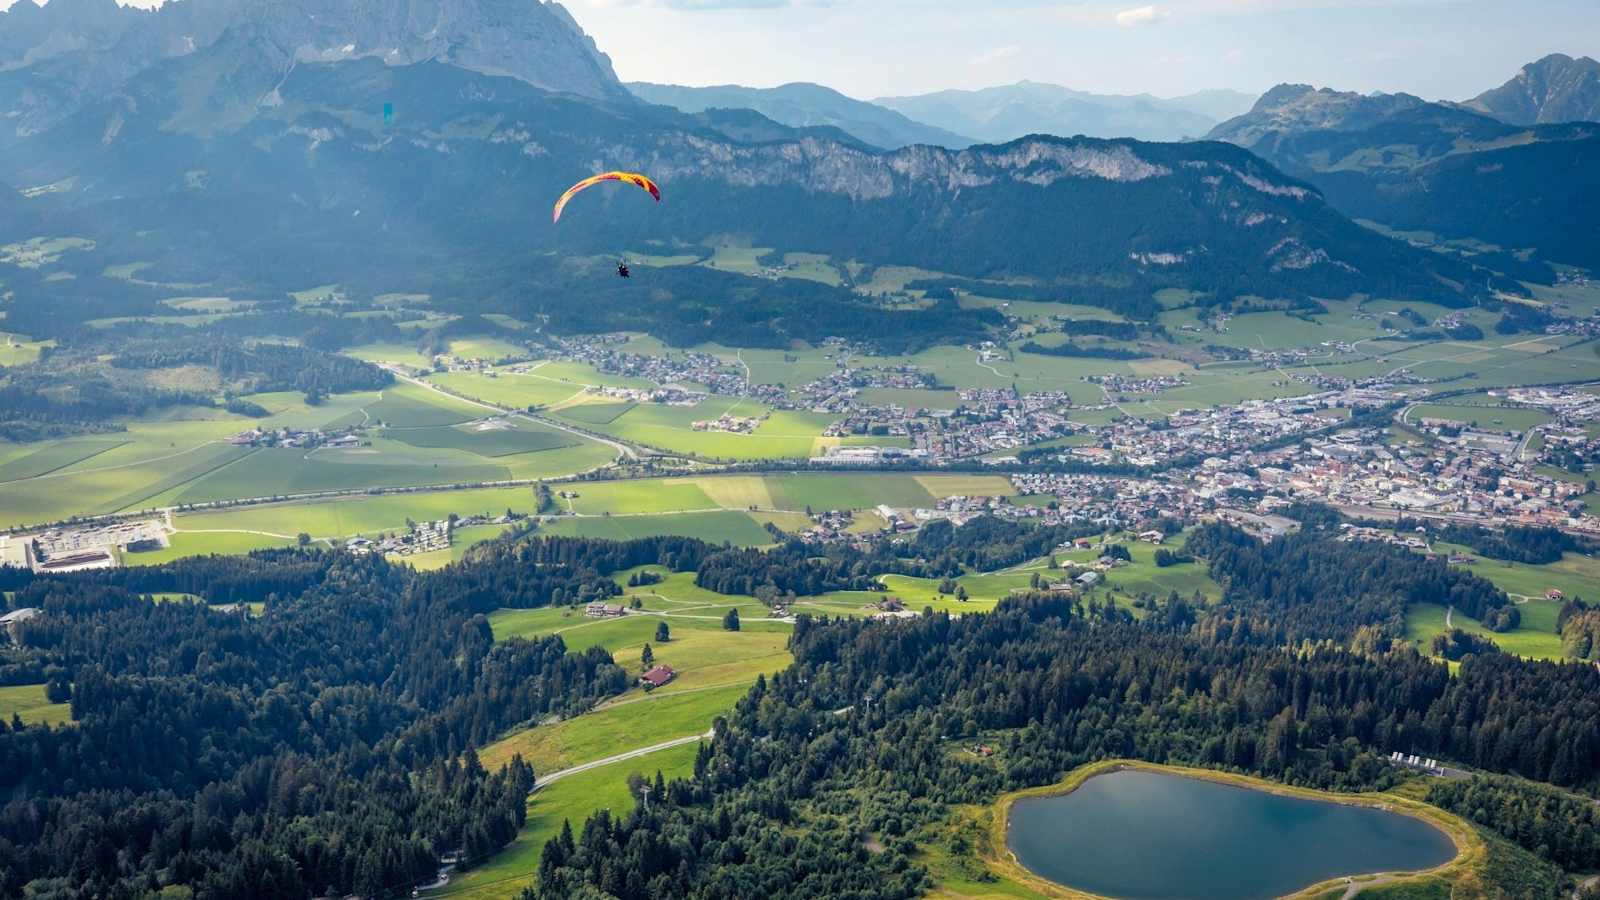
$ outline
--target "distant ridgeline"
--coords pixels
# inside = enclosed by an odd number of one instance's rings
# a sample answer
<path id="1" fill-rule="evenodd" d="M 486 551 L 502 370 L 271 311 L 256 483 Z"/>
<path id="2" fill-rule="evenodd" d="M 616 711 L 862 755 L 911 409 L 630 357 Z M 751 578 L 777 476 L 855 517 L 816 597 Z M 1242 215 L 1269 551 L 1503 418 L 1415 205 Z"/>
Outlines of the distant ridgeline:
<path id="1" fill-rule="evenodd" d="M 91 318 L 153 314 L 175 284 L 204 284 L 223 295 L 270 302 L 312 283 L 336 283 L 355 296 L 419 291 L 450 312 L 548 316 L 563 330 L 645 327 L 678 344 L 710 339 L 763 346 L 825 334 L 916 343 L 971 337 L 993 319 L 940 304 L 929 310 L 888 312 L 847 289 L 786 279 L 775 282 L 691 267 L 652 270 L 630 283 L 604 277 L 617 255 L 656 247 L 669 254 L 735 238 L 749 246 L 821 253 L 870 266 L 915 266 L 964 278 L 1017 282 L 1026 296 L 1093 304 L 1150 319 L 1156 289 L 1184 288 L 1213 303 L 1248 295 L 1296 302 L 1311 297 L 1404 296 L 1458 307 L 1521 286 L 1462 259 L 1420 250 L 1357 225 L 1328 204 L 1317 189 L 1230 144 L 1036 137 L 954 151 L 924 145 L 882 152 L 827 133 L 778 125 L 750 112 L 739 121 L 637 103 L 608 89 L 577 97 L 435 61 L 391 67 L 372 57 L 286 66 L 279 43 L 239 28 L 201 50 L 130 71 L 119 85 L 63 85 L 75 105 L 121 97 L 118 125 L 37 109 L 39 133 L 0 141 L 0 164 L 16 184 L 58 186 L 26 201 L 38 212 L 26 222 L 0 216 L 0 247 L 42 236 L 73 235 L 95 242 L 36 269 L 7 267 L 7 286 L 16 292 L 7 327 L 38 337 L 59 336 Z M 665 194 L 659 207 L 618 192 L 595 193 L 550 225 L 549 203 L 598 158 L 648 167 Z M 31 66 L 0 78 L 0 99 L 43 98 L 58 74 Z M 137 278 L 106 274 L 139 265 Z M 74 186 L 93 171 L 94 191 Z"/>
<path id="2" fill-rule="evenodd" d="M 484 614 L 505 606 L 579 605 L 622 593 L 612 575 L 645 564 L 692 572 L 716 591 L 767 585 L 798 593 L 860 586 L 863 574 L 893 568 L 928 576 L 1033 559 L 1082 531 L 979 518 L 960 529 L 930 524 L 911 544 L 810 556 L 797 544 L 763 554 L 670 537 L 624 542 L 535 536 L 492 543 L 437 573 L 417 573 L 372 556 L 292 549 L 60 576 L 0 568 L 8 608 L 40 607 L 0 659 L 0 682 L 71 685 L 74 724 L 60 729 L 0 724 L 0 813 L 0 893 L 62 884 L 104 895 L 137 895 L 171 884 L 192 887 L 199 898 L 239 897 L 271 882 L 282 896 L 397 893 L 430 878 L 446 853 L 482 860 L 516 835 L 541 759 L 488 775 L 470 750 L 525 722 L 574 714 L 627 687 L 626 673 L 601 649 L 568 654 L 559 637 L 495 641 Z M 1456 676 L 1402 643 L 1395 609 L 1413 595 L 1448 596 L 1465 613 L 1505 601 L 1485 583 L 1402 551 L 1340 544 L 1320 529 L 1264 545 L 1220 525 L 1194 534 L 1187 549 L 1206 554 L 1227 595 L 1209 608 L 1155 597 L 1139 622 L 1107 598 L 1025 594 L 1003 601 L 995 613 L 883 623 L 798 617 L 791 643 L 796 668 L 758 683 L 697 762 L 695 779 L 657 786 L 648 812 L 604 813 L 546 848 L 535 896 L 578 897 L 586 884 L 622 898 L 749 894 L 758 881 L 770 896 L 915 896 L 930 884 L 913 855 L 923 826 L 942 821 L 950 803 L 985 802 L 1002 790 L 1047 783 L 1081 762 L 1112 756 L 1230 767 L 1317 787 L 1383 788 L 1402 776 L 1382 759 L 1395 746 L 1571 787 L 1600 788 L 1600 671 L 1485 652 L 1466 655 Z M 1549 822 L 1535 835 L 1494 816 L 1488 822 L 1531 850 L 1590 866 L 1594 848 Z M 857 809 L 885 852 L 867 853 L 854 830 L 827 826 L 827 811 Z M 215 602 L 265 601 L 260 614 L 142 598 L 152 592 L 187 592 Z M 995 760 L 948 753 L 950 735 L 994 743 Z M 1549 878 L 1550 868 L 1508 845 L 1497 846 L 1528 877 Z M 87 832 L 113 853 L 85 854 L 74 836 Z M 769 852 L 796 839 L 806 852 Z"/>

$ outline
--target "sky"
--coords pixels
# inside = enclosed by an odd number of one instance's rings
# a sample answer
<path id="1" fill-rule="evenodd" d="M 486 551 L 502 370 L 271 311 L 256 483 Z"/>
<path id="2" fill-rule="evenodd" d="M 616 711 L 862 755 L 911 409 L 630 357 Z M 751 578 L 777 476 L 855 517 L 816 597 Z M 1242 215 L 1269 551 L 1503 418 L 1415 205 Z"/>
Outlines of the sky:
<path id="1" fill-rule="evenodd" d="M 1595 0 L 1160 0 L 1049 2 L 1043 0 L 565 0 L 577 20 L 594 36 L 625 80 L 770 86 L 790 81 L 816 81 L 862 99 L 1012 83 L 1025 79 L 1098 92 L 1179 95 L 1213 87 L 1258 93 L 1282 81 L 1360 91 L 1405 91 L 1433 99 L 1466 99 L 1510 79 L 1523 64 L 1552 52 L 1594 56 L 1600 52 L 1600 7 Z"/>
<path id="2" fill-rule="evenodd" d="M 1355 91 L 1404 91 L 1432 99 L 1468 99 L 1511 78 L 1523 64 L 1552 52 L 1593 56 L 1600 52 L 1600 8 L 1595 0 L 1150 0 L 696 0 L 564 0 L 571 13 L 610 56 L 622 79 L 697 85 L 733 83 L 766 87 L 797 80 L 821 83 L 862 99 L 974 88 L 1031 80 L 1102 93 L 1150 93 L 1170 97 L 1216 87 L 1258 93 L 1280 82 L 1300 82 Z M 160 0 L 131 0 L 133 5 L 156 6 Z"/>

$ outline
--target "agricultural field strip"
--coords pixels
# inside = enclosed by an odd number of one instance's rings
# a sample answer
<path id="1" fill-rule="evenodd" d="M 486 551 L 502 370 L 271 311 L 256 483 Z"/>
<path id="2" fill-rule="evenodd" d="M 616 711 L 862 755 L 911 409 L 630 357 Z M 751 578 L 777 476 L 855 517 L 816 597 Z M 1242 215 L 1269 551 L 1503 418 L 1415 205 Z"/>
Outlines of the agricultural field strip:
<path id="1" fill-rule="evenodd" d="M 118 470 L 165 461 L 189 454 L 211 445 L 225 443 L 220 440 L 213 439 L 201 442 L 179 451 L 158 457 L 141 459 L 126 463 L 92 468 L 64 470 L 76 463 L 68 463 L 49 472 L 29 477 L 0 482 L 0 484 L 7 484 L 44 479 L 76 476 Z M 82 462 L 90 456 L 75 462 Z M 95 456 L 102 455 L 96 452 Z"/>
<path id="2" fill-rule="evenodd" d="M 611 447 L 617 451 L 619 455 L 631 459 L 636 459 L 638 455 L 635 448 L 614 439 L 594 436 L 557 421 L 533 416 L 525 413 L 466 397 L 447 390 L 438 385 L 410 376 L 392 367 L 385 366 L 398 379 L 441 395 L 482 408 L 560 430 L 583 439 L 603 444 Z"/>

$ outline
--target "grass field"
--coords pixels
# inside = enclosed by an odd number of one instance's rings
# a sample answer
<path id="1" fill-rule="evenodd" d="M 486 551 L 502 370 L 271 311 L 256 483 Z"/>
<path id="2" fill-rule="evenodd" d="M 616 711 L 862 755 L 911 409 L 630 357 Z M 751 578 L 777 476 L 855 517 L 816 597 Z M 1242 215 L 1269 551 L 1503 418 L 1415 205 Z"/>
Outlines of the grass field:
<path id="1" fill-rule="evenodd" d="M 184 557 L 208 555 L 242 555 L 253 550 L 292 546 L 295 542 L 292 536 L 273 536 L 240 532 L 180 532 L 169 536 L 169 544 L 166 548 L 145 552 L 124 554 L 123 561 L 125 565 L 156 565 Z"/>
<path id="2" fill-rule="evenodd" d="M 584 390 L 585 386 L 508 372 L 491 377 L 474 373 L 458 372 L 447 372 L 430 375 L 428 380 L 452 392 L 484 402 L 504 407 L 519 409 L 546 407 L 570 400 Z"/>
<path id="3" fill-rule="evenodd" d="M 652 779 L 658 770 L 667 781 L 692 775 L 696 747 L 693 743 L 586 771 L 562 780 L 536 792 L 529 800 L 527 822 L 515 841 L 500 853 L 472 870 L 456 875 L 447 887 L 423 896 L 470 898 L 474 900 L 511 900 L 532 882 L 544 844 L 559 834 L 565 821 L 578 833 L 587 817 L 605 808 L 620 815 L 633 808 L 634 801 L 625 784 L 629 774 L 637 773 Z M 536 774 L 542 769 L 535 763 Z"/>
<path id="4" fill-rule="evenodd" d="M 628 540 L 659 535 L 673 535 L 697 538 L 714 543 L 726 542 L 741 546 L 761 546 L 774 543 L 772 536 L 746 512 L 718 511 L 579 518 L 563 517 L 541 527 L 540 533 L 550 535 Z"/>
<path id="5" fill-rule="evenodd" d="M 1524 431 L 1532 427 L 1549 423 L 1553 420 L 1552 416 L 1540 410 L 1480 405 L 1462 404 L 1420 404 L 1412 410 L 1409 420 L 1414 421 L 1421 418 L 1445 419 L 1490 430 Z"/>
<path id="6" fill-rule="evenodd" d="M 13 715 L 19 716 L 25 724 L 66 725 L 71 719 L 71 703 L 50 703 L 46 698 L 44 684 L 0 687 L 0 718 L 9 723 Z"/>
<path id="7" fill-rule="evenodd" d="M 54 341 L 38 342 L 29 341 L 25 336 L 0 331 L 0 366 L 15 366 L 33 362 L 38 358 L 43 348 L 53 345 Z"/>
<path id="8" fill-rule="evenodd" d="M 638 405 L 605 423 L 572 419 L 573 423 L 618 438 L 669 452 L 715 460 L 795 459 L 809 457 L 828 442 L 821 439 L 821 432 L 834 420 L 833 416 L 804 412 L 773 410 L 753 401 L 714 396 L 693 407 L 662 406 L 650 404 Z M 735 433 L 710 430 L 698 431 L 691 428 L 695 421 L 715 420 L 724 415 L 764 419 L 751 433 Z M 555 412 L 556 418 L 567 418 L 568 410 Z"/>
<path id="9" fill-rule="evenodd" d="M 523 421 L 519 421 L 490 428 L 471 426 L 442 426 L 386 430 L 386 436 L 402 443 L 418 448 L 462 450 L 486 457 L 500 457 L 580 445 L 581 439 L 568 433 Z"/>
<path id="10" fill-rule="evenodd" d="M 487 414 L 483 409 L 408 383 L 398 383 L 383 390 L 381 400 L 362 408 L 367 417 L 391 428 L 417 428 L 455 425 L 481 418 Z"/>
<path id="11" fill-rule="evenodd" d="M 1559 660 L 1563 658 L 1561 638 L 1554 630 L 1554 623 L 1561 604 L 1548 601 L 1531 601 L 1518 607 L 1523 617 L 1522 625 L 1512 632 L 1496 633 L 1485 628 L 1478 622 L 1457 611 L 1450 614 L 1450 622 L 1455 628 L 1491 641 L 1506 653 L 1538 659 Z M 1435 636 L 1445 631 L 1446 608 L 1437 604 L 1413 604 L 1406 609 L 1406 637 L 1425 655 L 1430 653 L 1431 642 Z"/>
<path id="12" fill-rule="evenodd" d="M 1578 597 L 1592 601 L 1600 599 L 1600 559 L 1567 552 L 1559 562 L 1542 565 L 1533 565 L 1482 558 L 1467 568 L 1474 573 L 1489 580 L 1509 594 L 1519 598 L 1543 598 L 1550 589 L 1560 590 L 1568 598 Z M 1435 551 L 1474 554 L 1469 548 L 1435 541 Z"/>

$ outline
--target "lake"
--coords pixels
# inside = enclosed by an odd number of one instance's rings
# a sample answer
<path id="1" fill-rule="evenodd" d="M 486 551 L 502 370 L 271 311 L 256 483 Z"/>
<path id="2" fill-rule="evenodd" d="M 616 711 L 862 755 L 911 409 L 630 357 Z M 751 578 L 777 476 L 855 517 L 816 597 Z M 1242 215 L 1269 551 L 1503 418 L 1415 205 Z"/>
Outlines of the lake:
<path id="1" fill-rule="evenodd" d="M 1068 794 L 1019 800 L 1012 806 L 1006 841 L 1022 865 L 1035 874 L 1073 888 L 1118 898 L 1208 900 L 1278 897 L 1330 878 L 1380 872 L 1426 870 L 1455 857 L 1457 848 L 1445 833 L 1418 818 L 1383 810 L 1286 796 L 1207 780 L 1142 770 L 1123 770 L 1093 777 Z"/>

